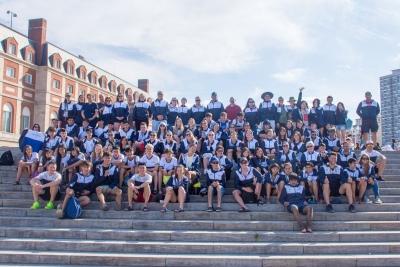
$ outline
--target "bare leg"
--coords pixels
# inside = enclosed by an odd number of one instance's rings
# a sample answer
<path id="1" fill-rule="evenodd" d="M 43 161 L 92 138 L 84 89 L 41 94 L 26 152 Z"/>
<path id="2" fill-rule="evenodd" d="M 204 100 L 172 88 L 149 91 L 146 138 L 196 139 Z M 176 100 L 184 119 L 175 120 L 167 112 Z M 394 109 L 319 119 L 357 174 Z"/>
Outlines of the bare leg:
<path id="1" fill-rule="evenodd" d="M 222 187 L 220 184 L 217 188 L 217 200 L 218 202 L 217 207 L 221 207 L 222 201 Z"/>
<path id="2" fill-rule="evenodd" d="M 241 191 L 236 189 L 232 192 L 232 194 L 237 202 L 240 206 L 246 209 L 248 209 L 248 208 L 244 203 L 240 195 L 241 195 Z"/>
<path id="3" fill-rule="evenodd" d="M 323 184 L 323 196 L 326 204 L 329 205 L 330 203 L 330 189 L 329 184 Z"/>
<path id="4" fill-rule="evenodd" d="M 301 220 L 299 212 L 298 207 L 293 205 L 291 208 L 292 214 L 293 212 L 294 217 L 298 224 L 300 228 L 302 233 L 305 233 L 306 231 L 306 230 L 303 225 L 302 220 Z"/>
<path id="5" fill-rule="evenodd" d="M 208 187 L 208 197 L 207 195 L 208 199 L 208 207 L 212 207 L 213 190 L 215 188 L 211 185 Z"/>
<path id="6" fill-rule="evenodd" d="M 362 182 L 361 180 L 358 186 L 359 186 L 359 198 L 360 204 L 362 204 L 364 199 L 364 194 L 366 190 L 367 184 L 367 183 L 364 179 Z M 353 190 L 354 194 L 356 193 Z M 355 194 L 354 197 L 352 198 L 355 198 Z"/>
<path id="7" fill-rule="evenodd" d="M 150 193 L 150 186 L 147 186 L 142 189 L 144 189 L 143 193 L 144 201 L 144 207 L 147 207 L 148 201 L 149 203 Z"/>
<path id="8" fill-rule="evenodd" d="M 182 210 L 184 208 L 184 204 L 186 196 L 186 193 L 183 187 L 179 187 L 178 192 L 178 196 L 179 206 Z"/>
<path id="9" fill-rule="evenodd" d="M 312 206 L 308 206 L 303 209 L 303 214 L 307 216 L 307 223 L 306 228 L 307 232 L 312 232 L 311 226 L 311 222 L 313 218 L 313 208 Z"/>

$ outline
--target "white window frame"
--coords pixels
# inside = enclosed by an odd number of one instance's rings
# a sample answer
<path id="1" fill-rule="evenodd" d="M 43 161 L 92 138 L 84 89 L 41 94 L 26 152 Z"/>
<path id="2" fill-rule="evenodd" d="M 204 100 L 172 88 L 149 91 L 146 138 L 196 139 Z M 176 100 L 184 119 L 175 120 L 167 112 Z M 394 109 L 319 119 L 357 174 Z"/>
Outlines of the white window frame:
<path id="1" fill-rule="evenodd" d="M 26 128 L 30 128 L 30 118 L 31 116 L 29 108 L 25 107 L 24 107 L 22 111 L 21 120 L 21 125 L 22 130 Z"/>
<path id="2" fill-rule="evenodd" d="M 27 73 L 25 75 L 25 83 L 32 84 L 33 82 L 32 75 Z"/>
<path id="3" fill-rule="evenodd" d="M 68 67 L 68 73 L 72 75 L 73 73 L 73 67 L 74 66 L 70 65 Z"/>
<path id="4" fill-rule="evenodd" d="M 79 96 L 82 95 L 86 96 L 85 95 L 85 91 L 82 89 L 80 89 L 79 92 Z"/>
<path id="5" fill-rule="evenodd" d="M 67 93 L 73 94 L 73 86 L 71 85 L 67 85 L 67 91 L 66 89 Z"/>
<path id="6" fill-rule="evenodd" d="M 16 46 L 15 45 L 10 43 L 9 46 L 9 54 L 15 55 L 16 53 Z"/>
<path id="7" fill-rule="evenodd" d="M 97 77 L 94 75 L 92 75 L 92 84 L 97 85 Z"/>
<path id="8" fill-rule="evenodd" d="M 32 62 L 33 62 L 33 53 L 31 52 L 27 52 L 27 61 Z"/>
<path id="9" fill-rule="evenodd" d="M 96 95 L 94 94 L 92 94 L 92 101 L 94 102 L 98 101 L 96 99 Z"/>
<path id="10" fill-rule="evenodd" d="M 7 77 L 14 78 L 15 78 L 15 68 L 14 68 L 7 66 L 6 73 Z"/>
<path id="11" fill-rule="evenodd" d="M 86 73 L 84 72 L 86 71 L 81 71 L 80 75 L 81 77 L 80 78 L 84 80 L 85 80 Z"/>
<path id="12" fill-rule="evenodd" d="M 2 112 L 3 110 L 2 119 L 2 131 L 5 132 L 11 133 L 12 131 L 12 121 L 13 109 L 11 104 L 9 103 L 7 103 L 3 105 Z M 7 124 L 5 123 L 8 122 Z"/>
<path id="13" fill-rule="evenodd" d="M 54 78 L 52 84 L 53 88 L 58 89 L 60 89 L 60 81 L 55 79 Z"/>
<path id="14" fill-rule="evenodd" d="M 60 60 L 59 59 L 55 59 L 55 65 L 54 63 L 55 67 L 55 68 L 60 69 Z"/>

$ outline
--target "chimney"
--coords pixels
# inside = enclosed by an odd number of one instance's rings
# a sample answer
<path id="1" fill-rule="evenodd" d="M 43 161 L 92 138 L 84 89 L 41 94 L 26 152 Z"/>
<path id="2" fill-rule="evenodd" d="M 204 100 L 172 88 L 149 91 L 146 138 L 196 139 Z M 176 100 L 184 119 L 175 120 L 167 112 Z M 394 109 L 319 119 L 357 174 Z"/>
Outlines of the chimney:
<path id="1" fill-rule="evenodd" d="M 41 18 L 37 19 L 33 19 L 29 20 L 28 38 L 36 42 L 36 62 L 38 66 L 42 65 L 42 60 L 44 45 L 46 42 L 46 38 L 47 22 L 44 18 Z"/>
<path id="2" fill-rule="evenodd" d="M 149 80 L 147 79 L 139 79 L 138 82 L 138 88 L 148 93 L 149 93 L 150 88 L 149 87 Z"/>

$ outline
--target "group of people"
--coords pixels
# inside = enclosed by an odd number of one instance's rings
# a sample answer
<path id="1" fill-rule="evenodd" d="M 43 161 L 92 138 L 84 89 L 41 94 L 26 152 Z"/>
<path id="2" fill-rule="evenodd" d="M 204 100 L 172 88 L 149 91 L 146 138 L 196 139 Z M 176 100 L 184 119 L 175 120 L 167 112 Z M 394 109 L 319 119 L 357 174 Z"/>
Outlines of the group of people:
<path id="1" fill-rule="evenodd" d="M 178 202 L 179 206 L 174 212 L 184 212 L 184 203 L 189 201 L 196 188 L 203 194 L 208 194 L 208 212 L 221 212 L 227 182 L 233 175 L 234 185 L 233 195 L 240 207 L 239 212 L 249 212 L 248 203 L 269 204 L 273 195 L 277 196 L 276 202 L 285 206 L 300 223 L 299 214 L 307 214 L 309 223 L 301 231 L 311 231 L 310 224 L 313 210 L 309 203 L 326 203 L 326 212 L 334 212 L 330 197 L 346 194 L 349 204 L 349 212 L 355 212 L 355 203 L 373 203 L 366 197 L 366 190 L 372 188 L 375 196 L 374 203 L 380 204 L 378 180 L 383 180 L 382 175 L 387 159 L 377 151 L 376 140 L 378 104 L 370 98 L 372 93 L 368 92 L 356 111 L 362 119 L 362 134 L 372 133 L 372 141 L 365 141 L 366 147 L 358 160 L 353 151 L 352 140 L 346 137 L 347 112 L 343 103 L 333 104 L 333 97 L 328 95 L 326 104 L 322 107 L 319 99 L 314 99 L 311 109 L 302 98 L 304 88 L 300 88 L 297 103 L 294 97 L 289 98 L 289 104 L 285 104 L 282 97 L 278 97 L 278 103 L 272 103 L 273 93 L 267 91 L 261 95 L 262 101 L 257 109 L 254 99 L 249 98 L 243 110 L 236 103 L 232 96 L 226 109 L 214 91 L 211 96 L 212 100 L 205 107 L 201 103 L 201 99 L 196 97 L 193 107 L 187 107 L 185 98 L 181 98 L 181 105 L 175 97 L 169 103 L 163 99 L 163 92 L 158 92 L 155 100 L 149 103 L 141 93 L 137 100 L 131 95 L 126 102 L 122 93 L 118 93 L 116 102 L 111 104 L 111 98 L 99 97 L 100 103 L 94 103 L 89 93 L 86 100 L 80 95 L 78 103 L 72 102 L 70 94 L 66 94 L 65 101 L 60 105 L 58 117 L 46 131 L 41 149 L 35 152 L 29 144 L 23 148 L 23 157 L 19 163 L 15 185 L 20 184 L 21 175 L 33 178 L 27 183 L 32 185 L 34 203 L 30 209 L 40 209 L 38 197 L 49 201 L 45 209 L 55 209 L 53 202 L 61 197 L 60 190 L 65 189 L 66 195 L 63 204 L 58 207 L 57 216 L 62 218 L 70 196 L 76 196 L 83 207 L 90 203 L 90 195 L 95 192 L 104 211 L 108 210 L 106 199 L 108 195 L 115 195 L 116 210 L 133 210 L 133 201 L 144 202 L 143 211 L 149 211 L 148 203 L 152 198 L 163 199 L 161 211 L 166 213 L 169 202 Z M 122 207 L 122 186 L 128 186 L 128 206 Z M 214 195 L 218 195 L 216 207 L 212 204 Z M 306 202 L 305 195 L 311 195 L 311 202 Z M 35 123 L 33 130 L 40 131 L 40 126 Z"/>

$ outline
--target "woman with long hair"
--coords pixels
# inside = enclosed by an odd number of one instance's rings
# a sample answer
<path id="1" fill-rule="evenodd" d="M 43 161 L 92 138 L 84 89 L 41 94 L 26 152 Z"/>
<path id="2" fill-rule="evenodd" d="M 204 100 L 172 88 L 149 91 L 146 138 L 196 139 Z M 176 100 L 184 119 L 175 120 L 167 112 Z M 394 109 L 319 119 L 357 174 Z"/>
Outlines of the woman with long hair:
<path id="1" fill-rule="evenodd" d="M 246 146 L 250 151 L 250 152 L 254 154 L 255 150 L 259 147 L 259 142 L 254 138 L 253 131 L 249 129 L 245 131 L 245 135 L 243 143 L 245 148 Z"/>
<path id="2" fill-rule="evenodd" d="M 251 98 L 249 98 L 243 111 L 244 114 L 247 122 L 249 123 L 252 130 L 254 132 L 257 130 L 259 121 L 259 114 L 258 109 L 255 104 L 255 101 Z"/>
<path id="3" fill-rule="evenodd" d="M 209 134 L 210 130 L 208 127 L 208 123 L 205 119 L 200 123 L 200 127 L 195 131 L 194 135 L 198 141 L 197 150 L 198 153 L 200 153 L 202 146 L 203 143 L 206 139 L 207 141 L 208 132 Z"/>
<path id="4" fill-rule="evenodd" d="M 160 212 L 164 212 L 168 211 L 167 206 L 170 202 L 178 202 L 180 207 L 174 210 L 178 213 L 180 212 L 184 212 L 184 202 L 188 202 L 189 198 L 188 185 L 188 178 L 184 174 L 185 169 L 183 165 L 178 165 L 175 170 L 175 174 L 171 176 L 166 185 L 166 193 L 163 205 Z"/>
<path id="5" fill-rule="evenodd" d="M 23 156 L 19 162 L 17 173 L 16 180 L 13 184 L 14 185 L 21 185 L 20 180 L 23 173 L 30 181 L 31 176 L 37 169 L 37 167 L 39 159 L 38 153 L 34 152 L 33 151 L 31 146 L 30 145 L 26 145 L 23 150 Z M 29 180 L 27 184 L 30 184 Z"/>
<path id="6" fill-rule="evenodd" d="M 339 140 L 340 138 L 340 140 L 342 144 L 346 139 L 346 123 L 348 111 L 346 111 L 343 103 L 341 102 L 340 101 L 337 105 L 336 114 L 335 112 L 336 122 L 336 135 Z"/>
<path id="7" fill-rule="evenodd" d="M 287 132 L 286 128 L 282 127 L 279 130 L 279 132 L 276 138 L 276 142 L 277 140 L 279 150 L 282 150 L 283 144 L 284 142 L 288 142 L 286 143 L 290 144 L 290 140 L 287 136 Z"/>
<path id="8" fill-rule="evenodd" d="M 161 141 L 163 141 L 166 137 L 167 130 L 166 125 L 164 122 L 161 122 L 159 125 L 159 127 L 157 133 L 157 138 Z"/>
<path id="9" fill-rule="evenodd" d="M 52 162 L 55 162 L 55 158 L 51 150 L 47 148 L 46 147 L 43 151 L 43 156 L 40 158 L 38 166 L 38 172 L 40 172 L 40 173 L 46 170 L 48 165 Z"/>
<path id="10" fill-rule="evenodd" d="M 253 159 L 252 157 L 249 165 L 257 169 L 260 173 L 264 175 L 264 174 L 268 173 L 268 166 L 270 163 L 269 159 L 263 154 L 263 151 L 261 147 L 257 147 L 255 150 Z"/>
<path id="11" fill-rule="evenodd" d="M 181 119 L 180 118 L 176 118 L 175 123 L 171 130 L 174 138 L 177 143 L 180 143 L 182 137 L 184 132 L 184 124 L 183 124 Z"/>
<path id="12" fill-rule="evenodd" d="M 361 170 L 364 176 L 367 180 L 367 185 L 366 190 L 373 189 L 374 196 L 375 198 L 374 203 L 377 204 L 382 204 L 380 197 L 378 180 L 377 182 L 375 172 L 374 166 L 371 163 L 369 155 L 363 153 L 360 157 L 359 162 L 357 167 Z M 365 195 L 364 198 L 363 203 L 371 203 L 371 202 Z M 360 199 L 361 203 L 362 199 Z"/>
<path id="13" fill-rule="evenodd" d="M 266 199 L 266 203 L 269 204 L 271 203 L 270 200 L 271 195 L 277 195 L 278 193 L 278 186 L 277 186 L 280 176 L 279 172 L 280 168 L 278 164 L 276 163 L 272 163 L 269 167 L 269 172 L 265 175 L 265 179 Z"/>

